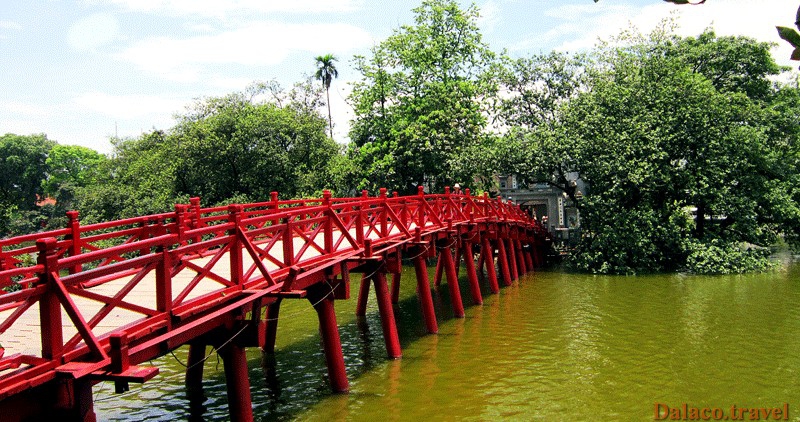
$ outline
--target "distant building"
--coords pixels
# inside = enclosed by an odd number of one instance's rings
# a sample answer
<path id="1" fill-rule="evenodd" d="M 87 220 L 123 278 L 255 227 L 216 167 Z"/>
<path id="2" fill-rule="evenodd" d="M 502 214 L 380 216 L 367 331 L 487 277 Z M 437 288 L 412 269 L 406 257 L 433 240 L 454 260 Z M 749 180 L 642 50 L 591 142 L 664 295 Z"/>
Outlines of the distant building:
<path id="1" fill-rule="evenodd" d="M 556 240 L 574 244 L 580 236 L 580 214 L 578 209 L 566 193 L 560 189 L 545 183 L 534 183 L 524 186 L 519 183 L 516 175 L 502 175 L 494 177 L 499 190 L 499 194 L 506 200 L 511 200 L 533 216 L 549 230 Z M 586 192 L 586 186 L 576 173 L 570 175 L 569 179 L 573 181 L 580 195 Z"/>

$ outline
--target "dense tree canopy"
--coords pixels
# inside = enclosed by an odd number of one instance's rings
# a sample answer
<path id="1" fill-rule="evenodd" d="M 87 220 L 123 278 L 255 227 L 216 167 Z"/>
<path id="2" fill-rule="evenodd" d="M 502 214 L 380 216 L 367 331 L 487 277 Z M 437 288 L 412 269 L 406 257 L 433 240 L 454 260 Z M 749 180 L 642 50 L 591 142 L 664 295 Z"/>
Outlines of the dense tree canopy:
<path id="1" fill-rule="evenodd" d="M 719 37 L 708 31 L 697 37 L 679 38 L 662 29 L 646 37 L 629 34 L 622 42 L 597 49 L 587 72 L 587 86 L 577 96 L 563 95 L 564 105 L 551 123 L 510 133 L 501 149 L 529 152 L 517 155 L 512 169 L 532 180 L 554 182 L 576 200 L 563 175 L 578 173 L 592 190 L 580 203 L 584 236 L 574 260 L 579 269 L 622 273 L 669 270 L 705 265 L 709 260 L 734 265 L 746 261 L 757 267 L 762 261 L 753 258 L 758 252 L 742 252 L 742 245 L 771 246 L 786 229 L 783 223 L 797 215 L 796 202 L 787 195 L 794 190 L 787 175 L 796 173 L 796 138 L 786 133 L 796 130 L 796 123 L 771 119 L 775 106 L 792 109 L 791 95 L 775 88 L 768 78 L 781 71 L 769 54 L 770 45 L 741 37 Z M 714 271 L 736 270 L 715 266 Z"/>
<path id="2" fill-rule="evenodd" d="M 352 141 L 350 155 L 363 172 L 356 184 L 362 188 L 386 187 L 412 193 L 418 185 L 424 185 L 433 190 L 440 189 L 446 184 L 455 182 L 470 183 L 475 170 L 458 163 L 468 147 L 482 140 L 487 121 L 481 100 L 492 92 L 493 83 L 484 77 L 494 55 L 483 42 L 477 27 L 478 10 L 474 6 L 462 11 L 454 0 L 426 0 L 415 10 L 416 26 L 404 26 L 374 48 L 371 57 L 356 57 L 355 64 L 363 79 L 355 83 L 351 99 L 355 109 L 350 136 Z"/>

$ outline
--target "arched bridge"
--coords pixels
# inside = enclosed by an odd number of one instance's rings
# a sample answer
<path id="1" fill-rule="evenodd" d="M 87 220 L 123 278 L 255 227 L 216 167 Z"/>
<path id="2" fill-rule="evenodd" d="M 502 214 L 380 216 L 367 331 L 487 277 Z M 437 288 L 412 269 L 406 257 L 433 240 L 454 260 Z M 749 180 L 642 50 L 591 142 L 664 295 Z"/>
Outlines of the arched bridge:
<path id="1" fill-rule="evenodd" d="M 548 240 L 546 231 L 517 207 L 498 199 L 453 193 L 388 196 L 384 188 L 378 197 L 334 198 L 326 191 L 320 200 L 279 200 L 276 192 L 268 202 L 202 209 L 196 197 L 187 205 L 176 205 L 174 212 L 82 226 L 75 211 L 68 213 L 70 223 L 64 229 L 0 240 L 0 412 L 5 420 L 45 419 L 57 415 L 59 420 L 95 420 L 91 386 L 101 381 L 114 381 L 116 393 L 127 391 L 130 382 L 143 383 L 157 375 L 158 368 L 138 365 L 187 344 L 190 348 L 186 379 L 189 395 L 202 396 L 202 372 L 207 346 L 213 346 L 223 358 L 232 421 L 252 421 L 252 413 L 245 347 L 261 347 L 265 353 L 273 353 L 281 301 L 289 299 L 308 299 L 317 313 L 331 389 L 338 392 L 349 390 L 333 302 L 350 297 L 350 274 L 362 273 L 356 312 L 364 314 L 370 286 L 374 285 L 388 357 L 399 358 L 401 351 L 391 303 L 397 301 L 402 258 L 414 261 L 420 302 L 427 332 L 438 332 L 426 261 L 438 256 L 435 284 L 445 275 L 455 316 L 463 318 L 464 310 L 458 280 L 459 262 L 464 259 L 472 303 L 482 303 L 478 272 L 484 272 L 492 293 L 541 263 Z"/>

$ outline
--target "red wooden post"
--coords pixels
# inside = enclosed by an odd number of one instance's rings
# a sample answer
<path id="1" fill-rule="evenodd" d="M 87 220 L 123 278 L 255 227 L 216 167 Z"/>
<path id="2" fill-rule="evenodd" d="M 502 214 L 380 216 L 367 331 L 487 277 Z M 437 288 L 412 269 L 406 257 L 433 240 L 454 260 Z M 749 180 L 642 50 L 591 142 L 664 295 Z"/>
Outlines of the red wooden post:
<path id="1" fill-rule="evenodd" d="M 293 217 L 290 216 L 283 219 L 286 227 L 285 227 L 282 238 L 283 253 L 284 263 L 287 267 L 291 267 L 295 264 L 294 259 L 294 247 L 293 224 Z"/>
<path id="2" fill-rule="evenodd" d="M 330 220 L 333 218 L 332 214 L 333 212 L 331 204 L 331 192 L 328 190 L 323 190 L 323 204 L 326 208 L 326 215 L 327 217 L 324 222 L 324 234 L 324 249 L 326 253 L 333 253 L 333 222 Z"/>
<path id="3" fill-rule="evenodd" d="M 427 270 L 427 264 L 424 255 L 422 251 L 417 251 L 414 261 L 417 283 L 417 292 L 422 310 L 427 332 L 433 334 L 438 333 L 438 326 L 434 309 L 430 287 L 430 283 Z"/>
<path id="4" fill-rule="evenodd" d="M 206 349 L 206 345 L 201 343 L 190 343 L 185 378 L 186 395 L 190 403 L 190 409 L 196 409 L 201 408 L 205 398 L 202 382 Z"/>
<path id="5" fill-rule="evenodd" d="M 69 238 L 70 236 L 69 255 L 72 256 L 76 256 L 81 254 L 82 250 L 82 243 L 80 233 L 80 224 L 78 219 L 79 213 L 78 211 L 67 211 L 66 214 L 68 218 L 68 227 L 70 230 Z M 75 264 L 69 268 L 69 273 L 74 274 L 79 272 L 83 269 L 81 264 Z"/>
<path id="6" fill-rule="evenodd" d="M 418 199 L 419 203 L 417 213 L 417 227 L 424 228 L 425 224 L 425 204 L 426 202 L 424 194 L 424 186 L 418 186 L 417 191 Z"/>
<path id="7" fill-rule="evenodd" d="M 523 248 L 524 252 L 524 257 L 526 264 L 527 270 L 530 272 L 535 270 L 532 257 L 533 246 L 531 242 L 530 241 L 526 241 L 527 248 Z"/>
<path id="8" fill-rule="evenodd" d="M 388 236 L 388 212 L 387 189 L 385 188 L 380 188 L 381 208 L 380 219 L 380 223 L 379 228 L 381 237 L 385 237 Z"/>
<path id="9" fill-rule="evenodd" d="M 493 250 L 490 240 L 486 236 L 482 236 L 481 255 L 484 258 L 491 292 L 495 294 L 499 293 L 499 287 L 494 263 Z"/>
<path id="10" fill-rule="evenodd" d="M 440 252 L 440 256 L 443 257 L 443 264 L 445 267 L 448 287 L 451 295 L 451 300 L 455 318 L 464 318 L 464 310 L 454 264 L 450 249 L 449 247 L 445 247 Z"/>
<path id="11" fill-rule="evenodd" d="M 262 348 L 263 353 L 274 354 L 277 334 L 280 306 L 282 301 L 279 297 L 276 301 L 268 305 L 267 309 L 265 325 L 265 342 Z"/>
<path id="12" fill-rule="evenodd" d="M 227 389 L 227 393 L 230 421 L 235 422 L 253 422 L 253 416 L 246 354 L 245 349 L 234 342 L 230 342 L 218 351 L 223 360 Z"/>
<path id="13" fill-rule="evenodd" d="M 368 299 L 370 284 L 366 274 L 362 274 L 359 292 L 355 314 L 362 317 L 366 315 L 366 312 Z"/>
<path id="14" fill-rule="evenodd" d="M 51 272 L 58 272 L 57 240 L 51 237 L 37 240 L 36 245 L 39 252 L 37 263 L 44 266 L 42 273 L 39 276 L 39 282 L 48 286 L 47 290 L 43 293 L 39 301 L 40 321 L 42 348 L 42 357 L 46 359 L 57 359 L 62 355 L 63 349 L 62 317 L 60 304 L 51 276 Z"/>
<path id="15" fill-rule="evenodd" d="M 230 240 L 229 258 L 230 260 L 230 272 L 231 282 L 242 287 L 244 283 L 243 276 L 243 259 L 242 240 L 239 235 L 238 230 L 241 226 L 242 213 L 243 209 L 242 205 L 232 204 L 228 206 L 229 217 L 228 218 L 229 223 L 233 223 L 233 226 L 228 233 Z"/>
<path id="16" fill-rule="evenodd" d="M 400 287 L 401 273 L 392 273 L 391 284 L 391 303 L 398 304 L 399 302 Z"/>
<path id="17" fill-rule="evenodd" d="M 389 358 L 400 358 L 402 355 L 392 305 L 385 275 L 381 270 L 371 276 L 375 289 L 379 310 L 384 340 Z"/>
<path id="18" fill-rule="evenodd" d="M 336 318 L 333 299 L 326 294 L 329 292 L 320 292 L 316 289 L 311 289 L 308 297 L 317 312 L 320 326 L 320 331 L 331 387 L 334 392 L 347 392 L 349 388 Z"/>
<path id="19" fill-rule="evenodd" d="M 434 280 L 434 286 L 439 287 L 441 283 L 444 268 L 442 255 L 440 254 L 437 260 L 436 270 Z"/>
<path id="20" fill-rule="evenodd" d="M 498 252 L 498 261 L 500 268 L 502 276 L 503 281 L 506 286 L 510 286 L 512 283 L 512 281 L 509 269 L 509 265 L 505 247 L 504 240 L 500 237 L 496 240 Z"/>
<path id="21" fill-rule="evenodd" d="M 161 255 L 161 259 L 158 263 L 156 270 L 156 296 L 157 310 L 161 312 L 170 312 L 172 308 L 172 270 L 171 255 L 167 246 L 163 245 L 158 247 L 158 251 Z"/>
<path id="22" fill-rule="evenodd" d="M 190 205 L 189 209 L 190 213 L 190 229 L 196 229 L 201 227 L 201 214 L 200 197 L 190 197 Z M 202 240 L 200 236 L 196 236 L 192 238 L 192 243 L 198 243 Z"/>
<path id="23" fill-rule="evenodd" d="M 518 280 L 519 276 L 518 270 L 516 262 L 516 249 L 513 241 L 509 238 L 502 240 L 506 243 L 507 247 L 506 252 L 507 250 L 507 255 L 511 272 L 511 276 L 514 281 Z"/>
<path id="24" fill-rule="evenodd" d="M 482 296 L 473 257 L 473 251 L 472 242 L 468 241 L 464 242 L 464 258 L 466 270 L 470 285 L 473 302 L 479 305 L 483 303 Z"/>
<path id="25" fill-rule="evenodd" d="M 516 246 L 517 256 L 517 260 L 520 276 L 528 273 L 527 265 L 526 264 L 523 251 L 522 244 L 518 238 L 513 240 Z"/>

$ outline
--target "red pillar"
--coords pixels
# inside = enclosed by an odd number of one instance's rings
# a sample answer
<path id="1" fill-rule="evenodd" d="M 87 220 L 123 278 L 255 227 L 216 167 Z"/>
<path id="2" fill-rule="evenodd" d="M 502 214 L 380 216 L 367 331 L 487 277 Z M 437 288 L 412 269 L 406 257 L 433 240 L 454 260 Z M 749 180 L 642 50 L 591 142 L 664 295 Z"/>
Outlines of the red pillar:
<path id="1" fill-rule="evenodd" d="M 282 300 L 279 298 L 273 303 L 268 305 L 267 309 L 265 325 L 265 343 L 262 347 L 262 351 L 265 353 L 274 354 L 278 326 L 280 305 Z"/>
<path id="2" fill-rule="evenodd" d="M 438 327 L 430 287 L 427 269 L 427 264 L 425 259 L 420 252 L 414 259 L 417 282 L 417 291 L 422 309 L 423 316 L 426 326 L 427 332 L 433 334 L 438 333 Z"/>
<path id="3" fill-rule="evenodd" d="M 392 273 L 391 292 L 391 301 L 394 305 L 399 303 L 400 286 L 401 273 Z"/>
<path id="4" fill-rule="evenodd" d="M 439 287 L 441 283 L 444 268 L 442 255 L 440 254 L 437 260 L 436 271 L 434 281 L 434 286 Z"/>
<path id="5" fill-rule="evenodd" d="M 504 285 L 509 286 L 512 284 L 512 281 L 509 269 L 508 260 L 506 253 L 505 243 L 502 238 L 497 238 L 498 260 L 504 284 Z"/>
<path id="6" fill-rule="evenodd" d="M 464 318 L 464 310 L 457 278 L 455 266 L 449 246 L 441 250 L 440 254 L 440 258 L 443 262 L 447 278 L 448 287 L 451 295 L 451 300 L 455 318 Z"/>
<path id="7" fill-rule="evenodd" d="M 528 271 L 534 271 L 534 266 L 533 262 L 532 255 L 533 248 L 531 244 L 528 244 L 528 248 L 527 249 L 523 249 L 524 251 L 524 257 Z"/>
<path id="8" fill-rule="evenodd" d="M 370 284 L 368 278 L 367 280 L 366 275 L 362 274 L 361 282 L 359 292 L 355 315 L 360 316 L 366 316 L 367 303 L 369 292 L 369 288 Z"/>
<path id="9" fill-rule="evenodd" d="M 505 239 L 504 241 L 507 245 L 507 256 L 508 256 L 511 273 L 512 280 L 516 281 L 519 277 L 518 269 L 516 261 L 516 248 L 512 239 Z"/>
<path id="10" fill-rule="evenodd" d="M 513 240 L 516 246 L 517 259 L 520 275 L 528 274 L 527 266 L 524 258 L 524 254 L 521 242 L 517 239 Z"/>
<path id="11" fill-rule="evenodd" d="M 495 267 L 493 253 L 493 249 L 491 243 L 489 239 L 483 236 L 482 243 L 482 251 L 481 255 L 485 256 L 485 260 L 488 277 L 491 291 L 495 294 L 499 293 L 499 287 Z"/>
<path id="12" fill-rule="evenodd" d="M 203 364 L 205 359 L 206 345 L 198 343 L 190 343 L 185 379 L 186 393 L 192 409 L 200 408 L 205 400 L 202 383 L 203 373 Z"/>
<path id="13" fill-rule="evenodd" d="M 379 309 L 383 334 L 388 356 L 394 359 L 402 356 L 398 334 L 386 278 L 384 273 L 377 272 L 371 277 L 375 286 L 376 295 Z"/>
<path id="14" fill-rule="evenodd" d="M 347 392 L 349 388 L 336 318 L 333 299 L 325 296 L 322 294 L 313 294 L 309 295 L 309 299 L 317 312 L 320 326 L 320 331 L 331 387 L 334 392 Z"/>
<path id="15" fill-rule="evenodd" d="M 239 346 L 232 342 L 218 350 L 223 360 L 226 380 L 228 401 L 230 418 L 231 422 L 253 422 L 253 416 L 246 354 L 244 348 Z"/>
<path id="16" fill-rule="evenodd" d="M 463 254 L 472 297 L 474 303 L 481 305 L 483 302 L 476 270 L 473 258 L 473 247 L 471 242 L 463 242 Z"/>

